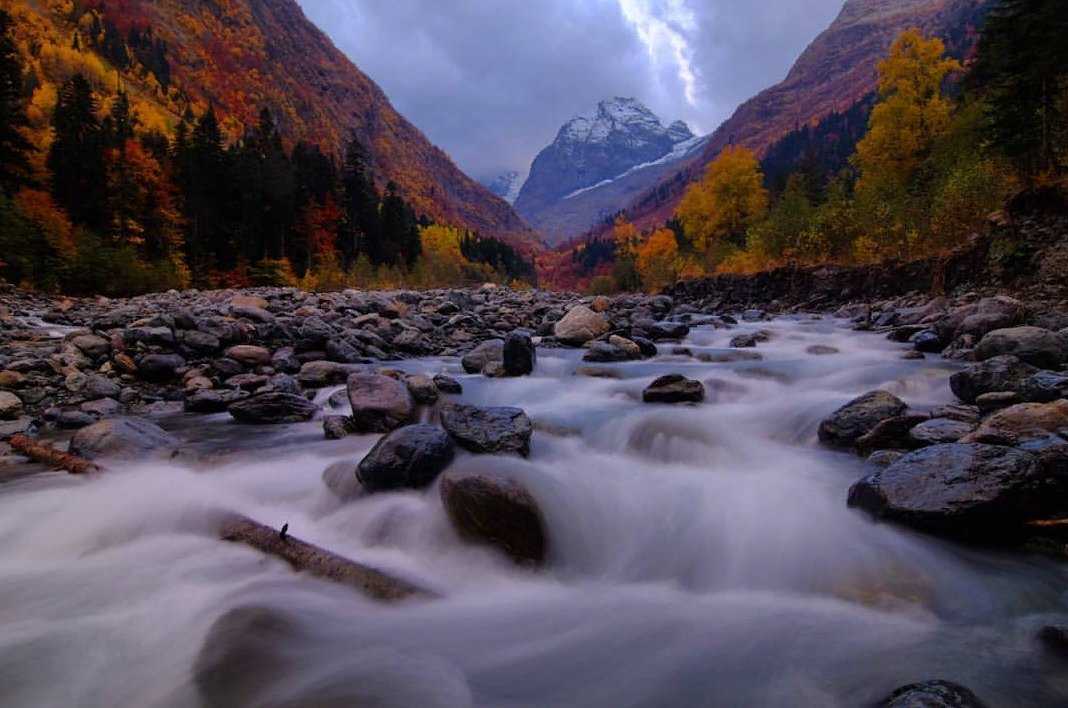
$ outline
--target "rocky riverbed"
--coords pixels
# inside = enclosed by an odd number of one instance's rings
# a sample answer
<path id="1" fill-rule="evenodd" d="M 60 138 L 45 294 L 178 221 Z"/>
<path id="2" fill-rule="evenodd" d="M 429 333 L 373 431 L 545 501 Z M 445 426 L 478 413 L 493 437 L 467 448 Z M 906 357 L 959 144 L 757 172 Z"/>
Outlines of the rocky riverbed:
<path id="1" fill-rule="evenodd" d="M 167 293 L 119 301 L 46 298 L 12 290 L 0 294 L 0 428 L 103 467 L 88 479 L 49 471 L 6 445 L 0 467 L 0 527 L 8 541 L 0 557 L 9 602 L 2 648 L 10 666 L 41 665 L 44 673 L 4 670 L 5 695 L 15 703 L 272 705 L 364 700 L 383 705 L 908 705 L 937 698 L 946 706 L 1059 704 L 1068 700 L 1063 668 L 1068 604 L 1064 594 L 1068 507 L 1068 313 L 1061 303 L 974 292 L 936 298 L 915 294 L 874 302 L 829 302 L 822 313 L 779 301 L 726 305 L 712 294 L 597 297 L 487 287 L 464 291 L 312 294 L 290 289 Z M 266 558 L 275 554 L 296 566 L 318 553 L 304 569 L 329 581 L 349 559 L 419 598 L 387 607 Z M 236 516 L 262 525 L 251 550 L 219 542 L 219 520 Z M 120 687 L 102 677 L 117 669 L 129 677 Z M 286 532 L 299 544 L 301 559 L 286 551 Z M 108 652 L 91 652 L 100 636 L 110 637 Z"/>

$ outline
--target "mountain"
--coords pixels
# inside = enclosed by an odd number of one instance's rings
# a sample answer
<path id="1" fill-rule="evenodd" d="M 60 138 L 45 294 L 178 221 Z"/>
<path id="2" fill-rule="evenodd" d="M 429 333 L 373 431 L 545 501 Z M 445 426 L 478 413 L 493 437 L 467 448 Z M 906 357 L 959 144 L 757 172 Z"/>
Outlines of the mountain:
<path id="1" fill-rule="evenodd" d="M 370 151 L 375 178 L 380 187 L 393 180 L 416 211 L 441 222 L 476 229 L 487 235 L 527 237 L 532 233 L 510 206 L 459 170 L 444 151 L 431 144 L 423 134 L 395 110 L 382 90 L 363 73 L 307 18 L 294 0 L 4 0 L 3 5 L 14 13 L 31 62 L 50 83 L 58 84 L 75 71 L 88 75 L 100 96 L 114 95 L 117 81 L 130 93 L 143 123 L 171 134 L 187 107 L 198 113 L 213 105 L 230 139 L 237 139 L 265 107 L 272 113 L 288 145 L 302 139 L 317 144 L 338 158 L 353 130 Z"/>
<path id="2" fill-rule="evenodd" d="M 687 185 L 701 176 L 705 168 L 727 144 L 735 143 L 750 148 L 762 157 L 773 144 L 800 126 L 813 125 L 835 112 L 845 112 L 874 91 L 877 83 L 876 65 L 886 54 L 894 39 L 904 30 L 913 27 L 943 38 L 950 53 L 962 58 L 970 52 L 976 41 L 976 28 L 990 4 L 990 0 L 848 0 L 836 20 L 808 46 L 782 82 L 764 91 L 745 103 L 712 134 L 701 152 L 681 165 L 652 189 L 648 189 L 627 207 L 627 216 L 640 226 L 647 227 L 662 223 L 671 216 Z"/>
<path id="3" fill-rule="evenodd" d="M 525 176 L 517 171 L 509 171 L 483 183 L 490 192 L 504 200 L 510 204 L 514 204 L 525 181 Z"/>
<path id="4" fill-rule="evenodd" d="M 685 123 L 678 121 L 667 126 L 651 111 L 636 99 L 618 97 L 600 102 L 592 115 L 574 117 L 560 129 L 553 143 L 538 154 L 515 203 L 516 210 L 552 244 L 581 233 L 626 205 L 628 198 L 640 193 L 679 162 L 700 149 L 704 139 L 696 137 Z"/>

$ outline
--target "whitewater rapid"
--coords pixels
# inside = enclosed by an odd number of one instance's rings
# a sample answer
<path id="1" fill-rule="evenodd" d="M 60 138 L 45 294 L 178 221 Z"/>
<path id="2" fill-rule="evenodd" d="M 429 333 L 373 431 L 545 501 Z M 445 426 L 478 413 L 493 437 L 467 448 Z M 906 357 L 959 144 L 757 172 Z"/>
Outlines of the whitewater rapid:
<path id="1" fill-rule="evenodd" d="M 818 420 L 857 394 L 884 387 L 921 411 L 952 401 L 945 381 L 955 365 L 938 360 L 905 361 L 901 346 L 830 319 L 797 317 L 721 330 L 698 325 L 683 344 L 692 355 L 674 355 L 670 344 L 652 361 L 584 366 L 578 351 L 540 349 L 535 375 L 513 380 L 463 376 L 456 359 L 427 359 L 400 363 L 405 370 L 454 375 L 463 382 L 465 403 L 522 406 L 536 423 L 530 460 L 460 455 L 454 465 L 514 475 L 538 501 L 549 532 L 550 561 L 542 572 L 519 569 L 494 551 L 460 541 L 444 516 L 436 486 L 422 492 L 380 494 L 343 504 L 323 486 L 322 470 L 338 461 L 356 463 L 375 441 L 375 435 L 324 442 L 319 423 L 263 428 L 240 427 L 225 416 L 168 417 L 158 422 L 188 442 L 184 462 L 125 464 L 91 480 L 51 472 L 0 484 L 0 704 L 15 706 L 196 706 L 213 697 L 217 705 L 442 707 L 853 706 L 872 704 L 903 684 L 938 678 L 965 684 L 992 705 L 1068 704 L 1068 671 L 1040 651 L 1034 636 L 1039 626 L 1068 619 L 1068 568 L 1042 556 L 968 548 L 879 523 L 845 507 L 846 489 L 864 474 L 861 459 L 817 447 Z M 382 605 L 329 582 L 294 574 L 285 564 L 216 538 L 220 517 L 236 511 L 412 582 L 441 594 L 441 599 Z M 209 631 L 219 617 L 236 608 L 253 608 L 284 620 L 285 631 L 256 639 L 245 661 L 209 696 L 198 688 L 194 664 Z M 641 389 L 666 372 L 706 381 L 710 401 L 700 406 L 642 405 Z M 723 355 L 732 336 L 760 327 L 773 333 L 759 361 L 704 363 L 696 355 Z M 618 379 L 575 374 L 581 366 L 614 371 Z M 839 353 L 819 356 L 806 351 L 813 345 L 833 346 Z"/>

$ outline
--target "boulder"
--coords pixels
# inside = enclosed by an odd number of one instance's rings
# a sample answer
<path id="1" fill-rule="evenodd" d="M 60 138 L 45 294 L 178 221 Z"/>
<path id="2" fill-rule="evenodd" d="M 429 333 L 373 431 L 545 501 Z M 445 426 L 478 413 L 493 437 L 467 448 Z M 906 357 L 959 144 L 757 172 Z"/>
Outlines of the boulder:
<path id="1" fill-rule="evenodd" d="M 656 379 L 643 391 L 642 398 L 645 403 L 664 403 L 668 404 L 685 403 L 698 403 L 703 401 L 705 397 L 705 387 L 700 381 L 689 379 L 679 374 L 669 374 Z"/>
<path id="2" fill-rule="evenodd" d="M 492 362 L 503 362 L 504 339 L 491 339 L 480 344 L 461 358 L 461 364 L 465 372 L 469 374 L 475 374 L 482 373 L 486 366 Z"/>
<path id="3" fill-rule="evenodd" d="M 986 393 L 981 395 L 976 398 L 976 404 L 982 415 L 987 415 L 1023 402 L 1022 397 L 1016 391 L 999 391 Z"/>
<path id="4" fill-rule="evenodd" d="M 611 335 L 608 340 L 608 344 L 623 352 L 629 360 L 638 360 L 646 356 L 640 345 L 636 342 L 618 335 Z M 654 356 L 655 354 L 655 345 L 653 345 Z"/>
<path id="5" fill-rule="evenodd" d="M 554 325 L 554 336 L 563 343 L 574 346 L 581 346 L 592 340 L 597 339 L 607 334 L 610 328 L 608 321 L 604 316 L 581 304 L 571 308 L 563 318 Z"/>
<path id="6" fill-rule="evenodd" d="M 819 440 L 826 445 L 843 448 L 852 447 L 859 439 L 873 431 L 879 423 L 887 419 L 901 416 L 907 409 L 907 405 L 900 399 L 887 391 L 877 390 L 863 395 L 847 403 L 821 422 L 818 432 Z"/>
<path id="7" fill-rule="evenodd" d="M 1056 483 L 1046 477 L 1036 455 L 1012 448 L 978 444 L 953 443 L 931 446 L 909 454 L 886 468 L 878 470 L 853 485 L 849 492 L 848 506 L 863 509 L 877 518 L 892 520 L 927 531 L 974 539 L 1006 540 L 1005 534 L 1013 532 L 1029 519 L 1040 518 L 1055 505 Z"/>
<path id="8" fill-rule="evenodd" d="M 451 473 L 442 476 L 440 496 L 448 518 L 460 536 L 468 540 L 489 545 L 499 549 L 517 563 L 536 566 L 544 563 L 548 553 L 548 539 L 542 514 L 536 502 L 526 489 L 513 480 L 499 475 Z"/>
<path id="9" fill-rule="evenodd" d="M 508 407 L 482 408 L 460 404 L 446 404 L 440 411 L 441 424 L 461 447 L 471 452 L 483 454 L 517 454 L 525 457 L 529 456 L 533 425 L 523 409 Z"/>
<path id="10" fill-rule="evenodd" d="M 439 391 L 433 380 L 428 376 L 420 374 L 405 376 L 404 381 L 414 401 L 419 404 L 424 405 L 429 405 L 435 403 L 439 397 Z"/>
<path id="11" fill-rule="evenodd" d="M 610 342 L 600 341 L 589 342 L 588 349 L 583 356 L 582 360 L 591 363 L 607 363 L 622 362 L 631 360 L 632 358 L 626 351 Z"/>
<path id="12" fill-rule="evenodd" d="M 953 374 L 950 378 L 950 386 L 954 394 L 962 401 L 969 404 L 974 403 L 978 397 L 986 393 L 1006 391 L 1016 391 L 1022 388 L 1025 381 L 1037 372 L 1036 368 L 1013 356 L 997 356 L 974 365 L 965 370 Z"/>
<path id="13" fill-rule="evenodd" d="M 344 382 L 352 369 L 336 362 L 320 360 L 308 362 L 302 365 L 300 370 L 296 377 L 300 384 L 309 388 L 322 388 Z"/>
<path id="14" fill-rule="evenodd" d="M 528 375 L 533 372 L 536 362 L 536 350 L 531 337 L 527 332 L 517 331 L 508 335 L 504 341 L 502 352 L 502 359 L 503 369 L 506 376 L 514 377 Z"/>
<path id="15" fill-rule="evenodd" d="M 1023 381 L 1019 388 L 1019 392 L 1024 401 L 1031 402 L 1045 403 L 1068 397 L 1068 375 L 1044 370 L 1037 372 L 1027 379 Z"/>
<path id="16" fill-rule="evenodd" d="M 948 418 L 934 418 L 920 423 L 909 431 L 909 437 L 916 447 L 920 447 L 957 442 L 974 431 L 974 424 Z"/>
<path id="17" fill-rule="evenodd" d="M 22 414 L 23 408 L 23 403 L 21 399 L 14 394 L 7 391 L 0 391 L 0 420 L 13 420 L 17 418 Z"/>
<path id="18" fill-rule="evenodd" d="M 984 336 L 975 349 L 976 360 L 983 361 L 1005 355 L 1012 355 L 1024 362 L 1040 368 L 1060 368 L 1068 359 L 1068 344 L 1063 336 L 1058 333 L 1032 326 L 1023 326 L 1006 329 L 1001 329 L 990 332 Z"/>
<path id="19" fill-rule="evenodd" d="M 1015 405 L 1004 409 L 990 416 L 972 433 L 964 440 L 967 442 L 978 442 L 990 444 L 1015 445 L 1030 440 L 1047 438 L 1050 434 L 1068 438 L 1068 400 L 1060 400 L 1050 403 L 1027 403 Z"/>
<path id="20" fill-rule="evenodd" d="M 348 501 L 362 496 L 366 493 L 356 475 L 355 464 L 343 461 L 331 464 L 322 472 L 322 480 L 327 489 L 336 497 L 343 501 Z"/>
<path id="21" fill-rule="evenodd" d="M 176 378 L 178 370 L 186 365 L 184 358 L 176 354 L 148 354 L 137 360 L 137 372 L 143 379 L 153 382 L 165 382 Z"/>
<path id="22" fill-rule="evenodd" d="M 896 690 L 886 699 L 878 704 L 878 708 L 986 708 L 984 703 L 970 690 L 958 684 L 941 680 L 932 680 L 905 686 Z"/>
<path id="23" fill-rule="evenodd" d="M 236 345 L 225 350 L 225 356 L 241 363 L 246 366 L 253 367 L 270 365 L 272 357 L 271 352 L 264 347 L 251 345 Z"/>
<path id="24" fill-rule="evenodd" d="M 238 422 L 252 424 L 273 424 L 303 422 L 312 419 L 319 408 L 302 396 L 278 391 L 269 391 L 238 400 L 228 407 L 229 414 Z"/>
<path id="25" fill-rule="evenodd" d="M 77 335 L 71 339 L 71 343 L 85 355 L 91 359 L 101 359 L 109 355 L 111 349 L 110 342 L 106 339 L 97 335 L 89 334 Z"/>
<path id="26" fill-rule="evenodd" d="M 325 438 L 329 440 L 339 440 L 348 436 L 352 432 L 351 421 L 347 416 L 330 415 L 323 418 L 323 429 Z"/>
<path id="27" fill-rule="evenodd" d="M 415 412 L 414 402 L 406 384 L 393 378 L 379 374 L 355 373 L 349 376 L 347 383 L 347 392 L 352 411 L 352 424 L 354 431 L 362 433 L 382 433 L 389 432 L 410 422 Z"/>
<path id="28" fill-rule="evenodd" d="M 357 476 L 363 487 L 371 492 L 405 489 L 419 489 L 430 485 L 452 462 L 455 452 L 453 440 L 443 429 L 430 425 L 410 425 L 396 430 L 382 437 L 357 466 Z"/>
<path id="29" fill-rule="evenodd" d="M 187 394 L 184 400 L 184 410 L 188 412 L 205 414 L 210 413 L 217 413 L 226 411 L 230 403 L 233 402 L 230 398 L 215 390 L 199 389 L 191 392 Z"/>
<path id="30" fill-rule="evenodd" d="M 878 450 L 911 450 L 918 446 L 910 436 L 910 431 L 930 418 L 926 415 L 906 413 L 881 420 L 867 433 L 856 440 L 855 444 L 858 452 L 863 456 L 867 456 Z"/>
<path id="31" fill-rule="evenodd" d="M 69 450 L 71 454 L 88 459 L 111 457 L 123 459 L 140 459 L 156 456 L 169 457 L 174 455 L 180 445 L 178 440 L 151 421 L 139 418 L 113 418 L 100 421 L 79 430 L 70 441 Z"/>
<path id="32" fill-rule="evenodd" d="M 433 377 L 433 382 L 439 392 L 444 394 L 459 395 L 463 393 L 463 387 L 456 379 L 442 374 L 438 374 Z"/>

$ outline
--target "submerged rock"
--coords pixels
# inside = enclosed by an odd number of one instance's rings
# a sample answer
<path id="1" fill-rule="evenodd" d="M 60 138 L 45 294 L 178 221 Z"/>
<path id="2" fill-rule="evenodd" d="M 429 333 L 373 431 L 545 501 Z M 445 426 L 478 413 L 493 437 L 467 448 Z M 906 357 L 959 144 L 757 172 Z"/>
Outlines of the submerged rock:
<path id="1" fill-rule="evenodd" d="M 499 475 L 450 473 L 443 475 L 440 488 L 440 496 L 446 512 L 454 528 L 463 538 L 496 547 L 519 564 L 541 565 L 545 562 L 548 552 L 548 542 L 543 516 L 536 502 L 526 489 L 513 480 Z"/>
<path id="2" fill-rule="evenodd" d="M 139 418 L 112 418 L 100 421 L 79 430 L 70 441 L 69 450 L 71 454 L 88 459 L 111 457 L 123 459 L 138 459 L 155 456 L 172 456 L 177 450 L 180 444 L 177 438 L 168 433 L 153 422 Z"/>
<path id="3" fill-rule="evenodd" d="M 440 414 L 441 424 L 462 448 L 475 453 L 498 454 L 517 454 L 525 457 L 529 455 L 533 426 L 523 409 L 508 407 L 483 408 L 459 404 L 448 404 L 442 407 Z"/>
<path id="4" fill-rule="evenodd" d="M 372 492 L 400 489 L 417 489 L 429 486 L 452 461 L 455 451 L 453 440 L 444 430 L 431 425 L 411 425 L 396 430 L 381 438 L 358 465 L 357 476 L 363 487 Z"/>
<path id="5" fill-rule="evenodd" d="M 872 432 L 878 424 L 887 419 L 902 415 L 907 409 L 907 405 L 900 399 L 887 391 L 877 390 L 863 395 L 847 403 L 821 422 L 818 432 L 819 439 L 824 444 L 836 447 L 852 447 L 862 437 Z"/>
<path id="6" fill-rule="evenodd" d="M 689 379 L 679 374 L 670 374 L 656 378 L 643 392 L 642 398 L 645 403 L 664 403 L 668 404 L 683 403 L 698 403 L 703 401 L 705 397 L 705 387 L 700 381 Z"/>
<path id="7" fill-rule="evenodd" d="M 270 391 L 251 396 L 232 403 L 228 408 L 230 415 L 239 422 L 254 424 L 274 424 L 302 422 L 312 419 L 319 408 L 302 396 L 278 391 Z"/>
<path id="8" fill-rule="evenodd" d="M 879 708 L 986 708 L 985 704 L 970 690 L 958 684 L 941 680 L 932 680 L 905 686 L 896 690 L 885 700 L 879 704 Z"/>

